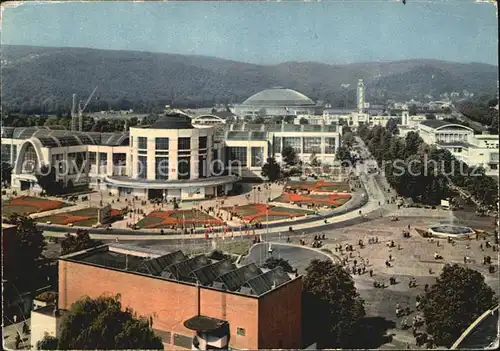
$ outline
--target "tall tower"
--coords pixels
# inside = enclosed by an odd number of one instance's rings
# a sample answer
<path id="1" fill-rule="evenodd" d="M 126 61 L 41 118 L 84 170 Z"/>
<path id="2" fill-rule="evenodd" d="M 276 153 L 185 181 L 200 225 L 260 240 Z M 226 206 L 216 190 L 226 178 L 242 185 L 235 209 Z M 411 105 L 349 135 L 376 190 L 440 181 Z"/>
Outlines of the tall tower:
<path id="1" fill-rule="evenodd" d="M 357 101 L 358 113 L 364 113 L 365 103 L 365 97 L 364 84 L 363 79 L 359 79 L 357 85 Z"/>
<path id="2" fill-rule="evenodd" d="M 409 121 L 409 111 L 407 106 L 406 105 L 403 109 L 402 114 L 402 126 L 407 126 Z"/>
<path id="3" fill-rule="evenodd" d="M 73 94 L 72 96 L 72 100 L 71 119 L 71 129 L 72 131 L 76 131 L 77 129 L 77 122 L 76 103 L 76 94 Z"/>

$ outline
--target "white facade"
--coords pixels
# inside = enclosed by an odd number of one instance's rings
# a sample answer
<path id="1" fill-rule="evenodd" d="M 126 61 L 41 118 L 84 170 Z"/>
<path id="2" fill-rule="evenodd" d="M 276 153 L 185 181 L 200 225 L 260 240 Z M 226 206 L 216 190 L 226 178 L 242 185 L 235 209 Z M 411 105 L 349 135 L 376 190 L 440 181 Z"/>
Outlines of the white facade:
<path id="1" fill-rule="evenodd" d="M 487 175 L 498 175 L 499 153 L 499 148 L 498 135 L 491 135 L 487 134 L 475 135 L 471 128 L 460 125 L 438 120 L 428 120 L 413 127 L 409 127 L 400 129 L 401 136 L 405 136 L 410 131 L 418 132 L 425 143 L 429 145 L 435 145 L 440 148 L 449 150 L 457 159 L 462 161 L 471 167 L 481 165 L 485 170 Z"/>

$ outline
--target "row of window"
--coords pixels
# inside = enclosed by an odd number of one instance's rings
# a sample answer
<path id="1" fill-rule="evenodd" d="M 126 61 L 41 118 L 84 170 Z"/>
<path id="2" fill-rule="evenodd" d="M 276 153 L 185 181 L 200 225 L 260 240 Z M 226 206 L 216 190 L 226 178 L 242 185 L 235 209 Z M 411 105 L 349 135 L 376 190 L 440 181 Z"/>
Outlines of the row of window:
<path id="1" fill-rule="evenodd" d="M 274 148 L 273 146 L 274 153 L 281 153 L 284 147 L 290 147 L 297 153 L 315 153 L 317 154 L 322 153 L 322 137 L 276 137 L 274 140 Z M 336 141 L 336 137 L 325 137 L 324 142 L 325 154 L 335 154 L 336 150 L 335 145 Z"/>
<path id="2" fill-rule="evenodd" d="M 165 137 L 155 137 L 155 150 L 160 151 L 169 151 L 169 138 Z M 178 144 L 177 146 L 178 150 L 191 150 L 191 137 L 179 137 L 178 140 Z M 138 150 L 147 150 L 147 145 L 148 137 L 137 137 L 137 146 Z M 207 147 L 208 141 L 206 136 L 200 136 L 199 139 L 199 149 L 206 149 Z"/>
<path id="3" fill-rule="evenodd" d="M 247 147 L 226 147 L 226 157 L 228 165 L 237 166 L 247 167 Z M 251 167 L 258 167 L 262 166 L 265 162 L 264 147 L 251 147 Z"/>
<path id="4" fill-rule="evenodd" d="M 155 180 L 168 180 L 170 171 L 169 164 L 169 157 L 155 157 Z M 191 177 L 191 156 L 187 156 L 183 157 L 178 157 L 178 164 L 177 174 L 179 180 L 189 180 Z M 138 169 L 137 177 L 141 179 L 147 179 L 147 174 L 148 170 L 147 163 L 148 159 L 147 156 L 142 155 L 138 155 L 137 164 L 137 171 Z M 206 177 L 206 174 L 203 159 L 204 158 L 200 157 L 199 162 L 199 177 Z"/>

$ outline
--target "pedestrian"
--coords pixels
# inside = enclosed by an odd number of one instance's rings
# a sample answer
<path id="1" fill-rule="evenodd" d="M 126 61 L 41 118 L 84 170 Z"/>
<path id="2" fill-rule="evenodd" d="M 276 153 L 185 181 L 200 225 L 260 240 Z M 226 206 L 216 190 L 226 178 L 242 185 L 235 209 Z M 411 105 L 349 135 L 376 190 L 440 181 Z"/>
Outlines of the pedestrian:
<path id="1" fill-rule="evenodd" d="M 358 268 L 358 275 L 362 275 L 361 274 L 362 269 L 360 268 Z"/>
<path id="2" fill-rule="evenodd" d="M 410 230 L 410 224 L 408 224 L 408 230 Z"/>
<path id="3" fill-rule="evenodd" d="M 464 261 L 463 259 L 465 265 L 467 262 L 467 258 L 468 257 L 464 256 Z"/>
<path id="4" fill-rule="evenodd" d="M 483 251 L 483 245 L 481 242 L 480 247 L 481 251 Z"/>
<path id="5" fill-rule="evenodd" d="M 370 277 L 373 277 L 373 270 L 371 269 L 370 268 L 369 273 Z"/>
<path id="6" fill-rule="evenodd" d="M 393 255 L 389 254 L 389 261 L 392 261 L 392 256 Z"/>
<path id="7" fill-rule="evenodd" d="M 15 343 L 15 348 L 18 349 L 20 345 L 21 341 L 21 338 L 19 334 L 17 333 L 16 332 Z"/>

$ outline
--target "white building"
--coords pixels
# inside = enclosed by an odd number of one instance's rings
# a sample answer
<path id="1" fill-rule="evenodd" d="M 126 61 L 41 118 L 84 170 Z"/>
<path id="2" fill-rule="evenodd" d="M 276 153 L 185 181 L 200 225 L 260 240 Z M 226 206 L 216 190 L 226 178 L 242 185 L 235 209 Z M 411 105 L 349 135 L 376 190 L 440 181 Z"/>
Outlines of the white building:
<path id="1" fill-rule="evenodd" d="M 455 124 L 440 120 L 427 120 L 418 124 L 412 128 L 404 128 L 400 129 L 401 135 L 404 136 L 410 131 L 418 132 L 424 142 L 430 145 L 435 145 L 440 148 L 449 150 L 455 157 L 470 166 L 480 165 L 484 167 L 488 175 L 498 175 L 499 153 L 499 149 L 498 135 L 491 135 L 487 134 L 475 135 L 473 129 L 459 124 Z"/>
<path id="2" fill-rule="evenodd" d="M 222 124 L 216 127 L 203 125 L 196 129 L 187 116 L 179 113 L 166 115 L 150 126 L 131 127 L 129 132 L 117 133 L 94 133 L 74 132 L 44 128 L 20 128 L 2 127 L 1 153 L 3 161 L 13 165 L 11 186 L 16 189 L 25 190 L 32 188 L 39 189 L 37 175 L 43 165 L 49 165 L 54 171 L 56 179 L 63 186 L 73 185 L 103 190 L 119 195 L 129 194 L 148 199 L 153 198 L 195 200 L 228 193 L 240 176 L 258 176 L 267 158 L 273 156 L 280 160 L 282 149 L 287 146 L 293 147 L 301 161 L 308 161 L 313 152 L 323 162 L 332 163 L 341 141 L 341 129 L 336 126 L 276 124 Z"/>

